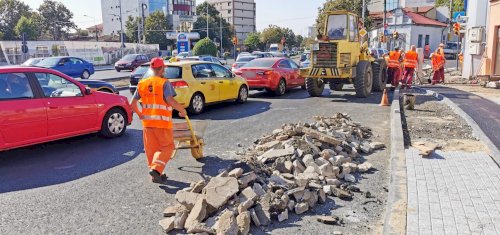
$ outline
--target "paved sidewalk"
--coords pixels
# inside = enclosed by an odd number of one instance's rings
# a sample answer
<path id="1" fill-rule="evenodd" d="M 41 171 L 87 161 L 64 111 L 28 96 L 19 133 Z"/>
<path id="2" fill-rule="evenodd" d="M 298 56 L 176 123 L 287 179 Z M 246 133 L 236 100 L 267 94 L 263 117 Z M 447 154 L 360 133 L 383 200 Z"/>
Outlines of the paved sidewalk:
<path id="1" fill-rule="evenodd" d="M 500 106 L 494 102 L 471 93 L 448 87 L 440 86 L 423 86 L 423 88 L 436 92 L 448 98 L 473 119 L 478 125 L 484 133 L 498 149 L 500 147 Z"/>
<path id="2" fill-rule="evenodd" d="M 423 158 L 418 155 L 418 150 L 411 148 L 405 150 L 406 154 L 408 193 L 407 220 L 407 234 L 500 234 L 500 167 L 485 153 L 447 152 L 436 151 L 430 158 Z"/>

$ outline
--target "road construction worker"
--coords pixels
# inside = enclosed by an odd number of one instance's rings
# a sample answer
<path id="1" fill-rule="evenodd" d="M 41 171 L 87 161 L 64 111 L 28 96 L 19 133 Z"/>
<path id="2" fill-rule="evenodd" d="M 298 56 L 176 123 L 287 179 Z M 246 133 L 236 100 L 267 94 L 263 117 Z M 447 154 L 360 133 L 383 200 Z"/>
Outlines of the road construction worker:
<path id="1" fill-rule="evenodd" d="M 439 82 L 443 82 L 444 84 L 444 66 L 445 62 L 444 57 L 441 52 L 442 49 L 438 48 L 438 50 L 433 54 L 432 59 L 432 64 L 434 72 L 432 83 L 432 85 L 433 85 Z"/>
<path id="2" fill-rule="evenodd" d="M 416 46 L 412 45 L 410 50 L 405 53 L 404 58 L 404 73 L 402 81 L 402 89 L 406 88 L 411 89 L 412 81 L 414 74 L 416 67 L 417 69 L 418 63 L 418 55 L 416 51 Z"/>
<path id="3" fill-rule="evenodd" d="M 167 163 L 171 158 L 174 148 L 172 113 L 172 108 L 178 111 L 180 117 L 185 117 L 186 111 L 183 106 L 174 100 L 176 94 L 174 89 L 168 79 L 164 77 L 165 66 L 163 58 L 156 57 L 151 60 L 150 66 L 154 75 L 139 82 L 138 87 L 131 104 L 133 110 L 139 117 L 142 121 L 143 127 L 143 138 L 145 151 L 150 174 L 154 183 L 164 183 L 167 177 L 163 172 Z M 139 110 L 138 104 L 139 98 L 142 102 L 142 110 Z"/>
<path id="4" fill-rule="evenodd" d="M 426 43 L 424 48 L 425 58 L 429 58 L 431 49 L 430 50 L 430 45 L 427 43 Z"/>
<path id="5" fill-rule="evenodd" d="M 395 90 L 398 85 L 399 85 L 400 73 L 400 60 L 401 54 L 398 47 L 397 46 L 394 50 L 389 52 L 388 65 L 388 69 L 387 74 L 388 72 L 388 78 L 391 82 L 391 90 Z"/>

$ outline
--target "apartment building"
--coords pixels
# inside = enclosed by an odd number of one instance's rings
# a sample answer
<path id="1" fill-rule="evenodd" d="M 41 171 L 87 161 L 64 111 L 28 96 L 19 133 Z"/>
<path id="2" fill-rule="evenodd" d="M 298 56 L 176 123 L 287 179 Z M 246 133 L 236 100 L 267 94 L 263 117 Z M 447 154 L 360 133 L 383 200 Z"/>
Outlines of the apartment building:
<path id="1" fill-rule="evenodd" d="M 256 3 L 252 0 L 207 0 L 207 2 L 213 5 L 220 13 L 223 18 L 234 27 L 235 32 L 241 45 L 249 33 L 256 31 Z"/>

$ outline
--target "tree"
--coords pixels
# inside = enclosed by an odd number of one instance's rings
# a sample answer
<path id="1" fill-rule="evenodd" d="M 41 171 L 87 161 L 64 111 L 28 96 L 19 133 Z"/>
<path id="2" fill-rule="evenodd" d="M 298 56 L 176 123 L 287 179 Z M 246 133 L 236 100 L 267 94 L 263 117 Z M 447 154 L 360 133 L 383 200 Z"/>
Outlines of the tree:
<path id="1" fill-rule="evenodd" d="M 326 1 L 320 9 L 319 7 L 319 12 L 316 21 L 316 27 L 318 31 L 318 35 L 323 35 L 323 31 L 325 24 L 327 15 L 326 14 L 327 11 L 346 11 L 351 12 L 357 14 L 361 18 L 362 14 L 363 4 L 363 0 L 330 0 Z M 372 20 L 369 16 L 368 8 L 365 12 L 365 19 L 364 24 L 368 31 L 372 24 Z M 371 0 L 366 0 L 366 5 L 369 5 Z"/>
<path id="2" fill-rule="evenodd" d="M 244 45 L 253 51 L 254 50 L 261 50 L 263 46 L 260 40 L 260 36 L 261 36 L 259 32 L 252 32 L 254 33 L 249 33 L 247 37 L 244 42 Z"/>
<path id="3" fill-rule="evenodd" d="M 274 43 L 281 43 L 282 38 L 285 37 L 285 46 L 293 47 L 296 43 L 296 37 L 294 33 L 291 29 L 287 28 L 282 28 L 278 26 L 274 25 L 269 25 L 269 27 L 263 30 L 261 34 L 261 41 L 266 47 Z"/>
<path id="4" fill-rule="evenodd" d="M 24 33 L 26 41 L 27 40 L 37 40 L 39 35 L 39 31 L 38 30 L 39 26 L 36 21 L 32 19 L 28 19 L 27 17 L 23 16 L 22 15 L 16 26 L 14 30 L 16 34 L 21 38 Z"/>
<path id="5" fill-rule="evenodd" d="M 52 36 L 53 40 L 59 40 L 63 38 L 63 36 L 66 37 L 71 29 L 76 29 L 76 25 L 72 20 L 73 14 L 64 4 L 51 0 L 44 0 L 44 1 L 37 10 L 41 16 L 41 27 L 45 33 Z"/>
<path id="6" fill-rule="evenodd" d="M 302 35 L 298 35 L 297 34 L 296 39 L 295 47 L 301 47 L 302 45 L 302 41 L 303 43 L 304 37 Z"/>
<path id="7" fill-rule="evenodd" d="M 30 7 L 24 3 L 18 0 L 0 0 L 0 32 L 2 32 L 2 36 L 0 39 L 7 40 L 12 40 L 16 39 L 15 28 L 17 24 L 21 17 L 25 17 L 29 18 L 32 13 Z"/>
<path id="8" fill-rule="evenodd" d="M 222 37 L 223 46 L 227 51 L 233 47 L 232 40 L 233 35 L 234 37 L 234 32 L 231 25 L 223 18 L 221 20 L 219 11 L 212 5 L 205 2 L 197 6 L 196 10 L 196 14 L 198 15 L 197 21 L 193 25 L 193 32 L 198 32 L 201 38 L 207 37 L 206 26 L 207 28 L 207 6 L 208 8 L 209 36 L 210 39 L 216 39 L 217 42 L 220 42 L 220 38 Z M 220 35 L 220 28 L 222 25 L 222 35 Z"/>
<path id="9" fill-rule="evenodd" d="M 452 5 L 453 12 L 457 12 L 464 11 L 467 9 L 464 9 L 464 1 L 462 0 L 453 0 Z M 436 7 L 443 6 L 444 6 L 449 8 L 450 4 L 450 1 L 448 0 L 436 0 L 436 4 L 435 2 Z"/>
<path id="10" fill-rule="evenodd" d="M 308 49 L 311 49 L 311 46 L 314 42 L 315 44 L 315 38 L 311 37 L 307 37 L 306 39 L 305 37 L 301 44 L 301 47 Z"/>
<path id="11" fill-rule="evenodd" d="M 162 11 L 155 11 L 148 16 L 145 21 L 146 43 L 155 44 L 159 44 L 161 50 L 167 50 L 167 46 L 172 44 L 172 41 L 166 38 L 165 34 L 169 29 L 169 25 L 167 21 L 167 17 L 165 15 Z"/>
<path id="12" fill-rule="evenodd" d="M 195 45 L 193 49 L 193 54 L 196 55 L 208 55 L 217 56 L 217 54 L 218 50 L 216 45 L 208 38 L 204 38 L 204 39 L 199 40 Z"/>
<path id="13" fill-rule="evenodd" d="M 138 23 L 140 23 L 140 17 L 135 17 L 135 18 L 130 15 L 129 15 L 127 20 L 125 24 L 125 28 L 126 40 L 128 42 L 138 42 L 138 34 L 137 36 L 138 28 Z"/>

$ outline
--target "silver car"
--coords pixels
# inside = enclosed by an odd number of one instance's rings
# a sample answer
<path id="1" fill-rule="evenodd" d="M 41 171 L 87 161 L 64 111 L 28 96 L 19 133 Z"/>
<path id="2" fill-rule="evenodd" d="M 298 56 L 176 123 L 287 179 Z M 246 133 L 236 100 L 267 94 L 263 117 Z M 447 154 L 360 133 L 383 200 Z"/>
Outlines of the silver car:
<path id="1" fill-rule="evenodd" d="M 235 63 L 233 63 L 232 68 L 233 69 L 231 69 L 233 73 L 240 68 L 249 62 L 259 57 L 255 56 L 241 56 L 243 57 L 238 57 Z"/>

